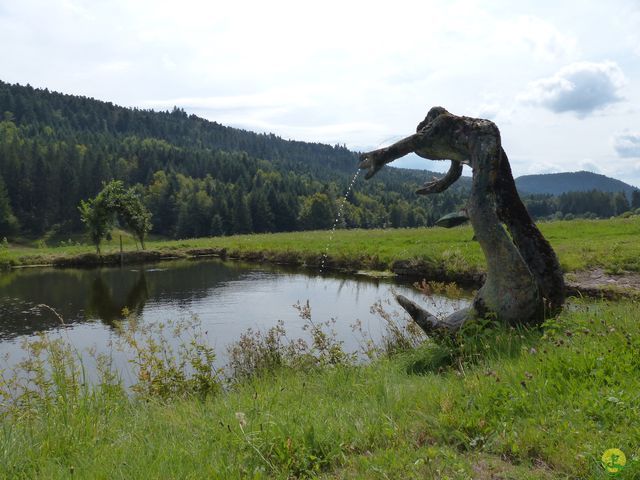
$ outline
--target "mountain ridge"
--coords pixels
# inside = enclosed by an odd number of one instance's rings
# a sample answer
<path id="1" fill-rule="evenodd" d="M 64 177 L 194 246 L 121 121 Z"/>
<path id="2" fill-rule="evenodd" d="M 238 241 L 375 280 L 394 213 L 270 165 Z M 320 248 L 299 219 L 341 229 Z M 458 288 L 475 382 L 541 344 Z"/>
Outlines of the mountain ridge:
<path id="1" fill-rule="evenodd" d="M 581 192 L 595 190 L 614 193 L 624 191 L 628 198 L 637 187 L 633 186 L 615 178 L 592 172 L 582 170 L 574 172 L 563 172 L 544 174 L 535 174 L 519 176 L 515 180 L 518 191 L 522 194 L 547 194 L 558 195 L 570 192 Z"/>

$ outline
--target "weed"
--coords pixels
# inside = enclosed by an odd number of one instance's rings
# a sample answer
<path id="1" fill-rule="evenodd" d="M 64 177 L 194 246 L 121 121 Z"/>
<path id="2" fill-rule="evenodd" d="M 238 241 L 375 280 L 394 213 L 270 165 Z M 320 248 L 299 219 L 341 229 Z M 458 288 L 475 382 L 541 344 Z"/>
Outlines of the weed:
<path id="1" fill-rule="evenodd" d="M 439 294 L 453 300 L 459 300 L 468 297 L 469 293 L 462 289 L 455 282 L 446 282 L 428 281 L 423 279 L 422 281 L 414 284 L 414 287 L 427 297 L 435 294 Z"/>
<path id="2" fill-rule="evenodd" d="M 208 344 L 206 337 L 197 318 L 140 325 L 135 315 L 130 315 L 127 321 L 118 323 L 119 337 L 116 344 L 120 350 L 128 353 L 135 372 L 137 381 L 131 389 L 142 398 L 158 398 L 165 399 L 195 395 L 201 398 L 219 393 L 222 384 L 221 371 L 215 367 L 215 352 Z"/>
<path id="3" fill-rule="evenodd" d="M 303 329 L 310 334 L 310 341 L 300 338 L 292 340 L 287 337 L 284 322 L 278 321 L 276 325 L 265 332 L 249 329 L 241 335 L 239 340 L 231 344 L 228 348 L 228 362 L 227 366 L 229 377 L 236 381 L 253 377 L 277 372 L 283 368 L 302 369 L 326 367 L 352 364 L 355 360 L 355 355 L 345 352 L 343 348 L 343 342 L 337 339 L 337 334 L 332 327 L 335 323 L 334 319 L 319 323 L 313 322 L 309 302 L 303 304 L 299 302 L 292 306 L 297 310 L 300 317 L 305 323 Z"/>

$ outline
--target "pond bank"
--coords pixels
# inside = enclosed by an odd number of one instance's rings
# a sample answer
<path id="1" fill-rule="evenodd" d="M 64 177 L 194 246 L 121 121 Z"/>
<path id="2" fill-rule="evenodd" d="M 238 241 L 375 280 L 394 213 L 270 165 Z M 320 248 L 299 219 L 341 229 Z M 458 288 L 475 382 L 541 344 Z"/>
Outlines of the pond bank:
<path id="1" fill-rule="evenodd" d="M 244 250 L 223 247 L 183 248 L 169 248 L 140 251 L 112 252 L 101 255 L 94 253 L 83 253 L 68 255 L 53 255 L 43 258 L 38 255 L 23 257 L 8 267 L 13 268 L 54 266 L 59 268 L 74 267 L 89 267 L 142 264 L 166 260 L 214 257 L 224 259 L 239 260 L 252 263 L 282 265 L 304 268 L 317 269 L 324 265 L 325 270 L 376 277 L 396 276 L 408 280 L 424 280 L 442 282 L 452 282 L 466 288 L 479 288 L 483 283 L 485 274 L 483 269 L 455 258 L 450 259 L 453 264 L 447 264 L 447 259 L 432 260 L 418 259 L 399 259 L 389 262 L 381 260 L 378 256 L 365 254 L 354 256 L 341 255 L 335 256 L 302 251 Z M 605 269 L 598 267 L 566 273 L 567 291 L 568 295 L 611 299 L 640 297 L 640 274 L 632 272 L 607 273 Z"/>

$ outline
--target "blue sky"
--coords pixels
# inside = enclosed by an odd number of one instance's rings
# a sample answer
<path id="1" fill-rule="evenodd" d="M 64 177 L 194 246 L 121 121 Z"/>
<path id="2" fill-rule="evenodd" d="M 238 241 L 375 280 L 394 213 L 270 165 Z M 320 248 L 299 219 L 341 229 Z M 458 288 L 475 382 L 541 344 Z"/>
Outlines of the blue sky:
<path id="1" fill-rule="evenodd" d="M 213 121 L 257 131 L 272 132 L 286 138 L 343 145 L 360 150 L 380 147 L 413 132 L 430 107 L 438 104 L 457 114 L 490 118 L 499 126 L 515 175 L 584 170 L 610 175 L 640 187 L 640 2 L 630 0 L 590 1 L 438 1 L 354 2 L 246 1 L 224 2 L 198 1 L 0 0 L 0 79 L 144 108 L 169 109 L 176 105 Z M 397 161 L 394 165 L 443 170 L 447 165 L 412 157 Z"/>

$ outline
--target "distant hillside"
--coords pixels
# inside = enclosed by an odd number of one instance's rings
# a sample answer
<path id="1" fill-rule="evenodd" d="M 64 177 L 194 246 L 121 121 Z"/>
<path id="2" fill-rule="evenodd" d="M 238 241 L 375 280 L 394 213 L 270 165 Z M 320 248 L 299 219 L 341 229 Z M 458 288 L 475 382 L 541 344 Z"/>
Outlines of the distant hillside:
<path id="1" fill-rule="evenodd" d="M 568 172 L 548 174 L 527 175 L 518 177 L 515 181 L 518 189 L 521 194 L 547 194 L 558 195 L 568 192 L 597 190 L 605 192 L 617 192 L 624 191 L 628 198 L 636 187 L 616 179 L 603 175 L 585 171 L 578 172 Z"/>
<path id="2" fill-rule="evenodd" d="M 178 238 L 239 233 L 328 229 L 338 217 L 346 227 L 370 228 L 387 226 L 406 227 L 430 225 L 442 215 L 458 209 L 465 202 L 464 180 L 443 194 L 431 197 L 415 196 L 415 189 L 432 176 L 432 172 L 386 168 L 370 182 L 359 181 L 349 196 L 342 212 L 338 216 L 338 206 L 357 170 L 358 155 L 343 146 L 287 140 L 272 134 L 261 134 L 225 126 L 187 113 L 179 108 L 162 112 L 121 107 L 108 102 L 0 81 L 0 238 L 22 235 L 39 237 L 83 231 L 77 207 L 80 201 L 95 196 L 106 182 L 115 179 L 135 187 L 153 215 L 154 234 Z"/>

